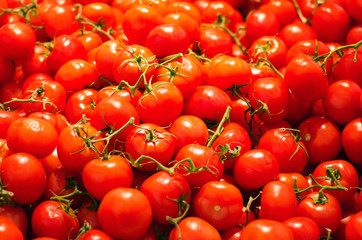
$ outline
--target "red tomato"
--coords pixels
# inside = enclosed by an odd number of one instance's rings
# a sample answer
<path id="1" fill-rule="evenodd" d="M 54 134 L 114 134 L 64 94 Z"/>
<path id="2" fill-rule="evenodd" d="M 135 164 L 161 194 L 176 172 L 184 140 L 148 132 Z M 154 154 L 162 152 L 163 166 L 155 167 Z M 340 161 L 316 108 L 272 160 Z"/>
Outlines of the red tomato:
<path id="1" fill-rule="evenodd" d="M 238 157 L 251 149 L 251 143 L 250 138 L 247 131 L 242 127 L 236 123 L 228 123 L 224 128 L 222 132 L 215 140 L 212 145 L 212 148 L 219 152 L 223 154 L 224 171 L 233 171 L 235 163 Z M 232 151 L 239 147 L 240 148 L 238 154 L 234 156 L 234 154 L 228 152 L 224 153 L 226 144 L 231 151 Z"/>
<path id="2" fill-rule="evenodd" d="M 267 123 L 274 123 L 279 122 L 285 118 L 289 110 L 290 102 L 290 93 L 285 83 L 281 79 L 277 78 L 267 77 L 269 78 L 261 78 L 253 82 L 248 92 L 248 98 L 252 107 L 253 107 L 254 111 L 260 109 L 265 104 L 269 113 L 262 111 L 257 116 L 263 121 Z"/>
<path id="3" fill-rule="evenodd" d="M 175 218 L 179 217 L 181 212 L 182 214 L 185 210 L 185 204 L 190 204 L 191 195 L 190 194 L 190 187 L 185 177 L 178 173 L 170 174 L 164 171 L 159 171 L 147 178 L 143 183 L 140 189 L 147 197 L 149 199 L 152 209 L 152 215 L 154 220 L 159 223 L 168 225 L 172 223 L 169 222 L 167 217 Z"/>
<path id="4" fill-rule="evenodd" d="M 87 163 L 84 167 L 82 174 L 82 178 L 84 186 L 89 193 L 96 199 L 100 200 L 110 191 L 116 188 L 121 187 L 131 187 L 133 179 L 133 174 L 132 169 L 130 165 L 126 159 L 117 155 L 113 155 L 108 158 L 110 159 L 103 160 L 99 158 L 94 159 Z"/>
<path id="5" fill-rule="evenodd" d="M 353 198 L 357 190 L 359 183 L 358 175 L 357 171 L 352 164 L 344 160 L 331 160 L 333 161 L 328 161 L 321 163 L 315 168 L 313 172 L 313 176 L 316 180 L 316 181 L 322 185 L 332 186 L 336 186 L 336 183 L 331 184 L 331 179 L 327 178 L 321 178 L 327 175 L 327 168 L 331 167 L 339 172 L 336 177 L 341 185 L 342 186 L 348 189 L 348 191 L 326 190 L 324 192 L 334 196 L 341 204 L 345 203 Z"/>
<path id="6" fill-rule="evenodd" d="M 352 216 L 352 217 L 346 225 L 345 232 L 345 234 L 346 240 L 361 239 L 362 237 L 361 231 L 360 230 L 362 218 L 362 211 L 361 211 Z"/>
<path id="7" fill-rule="evenodd" d="M 59 240 L 73 240 L 76 238 L 79 228 L 79 223 L 72 209 L 69 209 L 69 213 L 64 210 L 61 206 L 62 203 L 55 201 L 44 201 L 37 206 L 34 211 L 32 215 L 31 221 L 32 229 L 36 237 L 53 237 Z"/>
<path id="8" fill-rule="evenodd" d="M 10 150 L 15 153 L 19 152 L 23 152 L 31 154 L 37 158 L 43 158 L 51 154 L 55 150 L 58 135 L 56 130 L 52 124 L 43 119 L 35 118 L 27 117 L 29 118 L 20 118 L 13 122 L 9 127 L 7 135 L 7 144 Z"/>
<path id="9" fill-rule="evenodd" d="M 88 231 L 80 236 L 79 240 L 94 240 L 98 239 L 105 240 L 114 240 L 114 239 L 104 232 L 100 230 L 96 229 L 92 229 Z"/>
<path id="10" fill-rule="evenodd" d="M 0 215 L 1 217 L 5 217 L 14 222 L 21 232 L 24 238 L 28 237 L 27 236 L 28 224 L 28 217 L 26 212 L 23 207 L 17 207 L 11 206 L 7 204 L 3 204 L 5 205 L 0 206 Z M 11 239 L 13 238 L 8 238 L 4 237 L 4 239 Z"/>
<path id="11" fill-rule="evenodd" d="M 349 80 L 339 80 L 329 85 L 326 96 L 323 99 L 323 103 L 324 109 L 328 117 L 333 121 L 338 124 L 346 124 L 355 119 L 362 116 L 362 111 L 360 107 L 360 96 L 362 92 L 361 88 L 356 82 Z"/>
<path id="12" fill-rule="evenodd" d="M 358 21 L 362 21 L 362 18 L 360 13 L 362 9 L 362 4 L 360 0 L 346 0 L 347 10 L 350 16 Z"/>
<path id="13" fill-rule="evenodd" d="M 80 224 L 80 226 L 83 226 L 85 222 L 85 221 L 90 225 L 91 229 L 101 229 L 101 227 L 98 221 L 97 216 L 97 211 L 96 207 L 92 206 L 92 202 L 90 201 L 88 201 L 84 203 L 78 208 L 78 212 L 76 214 Z"/>
<path id="14" fill-rule="evenodd" d="M 0 110 L 0 138 L 1 138 L 5 139 L 7 136 L 8 129 L 13 122 L 19 118 L 20 118 L 20 116 L 18 112 L 10 111 L 6 111 Z"/>
<path id="15" fill-rule="evenodd" d="M 175 154 L 177 154 L 182 147 L 188 144 L 196 143 L 202 145 L 206 145 L 208 138 L 208 129 L 205 123 L 199 118 L 195 116 L 189 115 L 181 115 L 175 120 L 167 130 L 174 136 L 175 140 Z"/>
<path id="16" fill-rule="evenodd" d="M 197 194 L 193 202 L 195 210 L 197 216 L 205 220 L 213 226 L 218 230 L 225 230 L 229 228 L 237 225 L 241 217 L 243 210 L 243 200 L 242 195 L 238 189 L 238 188 L 231 184 L 225 182 L 217 181 L 210 181 L 203 186 Z"/>
<path id="17" fill-rule="evenodd" d="M 322 116 L 314 116 L 316 117 L 311 117 L 303 121 L 298 128 L 301 133 L 301 137 L 309 155 L 309 163 L 316 164 L 333 159 L 342 151 L 341 133 L 337 126 L 330 120 Z"/>
<path id="18" fill-rule="evenodd" d="M 83 89 L 73 93 L 68 99 L 65 108 L 64 114 L 69 122 L 73 124 L 77 122 L 82 119 L 83 115 L 87 118 L 91 119 L 94 113 L 94 109 L 96 105 L 97 91 L 93 89 Z"/>
<path id="19" fill-rule="evenodd" d="M 137 239 L 147 232 L 152 220 L 152 211 L 150 203 L 146 196 L 139 190 L 131 188 L 124 188 L 120 187 L 112 190 L 105 195 L 100 204 L 97 216 L 100 224 L 105 233 L 114 238 L 123 239 Z"/>
<path id="20" fill-rule="evenodd" d="M 341 215 L 341 208 L 339 203 L 337 199 L 328 193 L 324 193 L 325 196 L 323 198 L 328 202 L 322 203 L 316 203 L 316 199 L 320 196 L 318 192 L 312 192 L 305 197 L 298 205 L 297 212 L 298 216 L 301 216 L 309 218 L 315 222 L 319 227 L 320 232 L 322 236 L 326 236 L 327 232 L 326 228 L 330 229 L 332 233 L 336 231 L 340 225 Z"/>
<path id="21" fill-rule="evenodd" d="M 317 8 L 313 16 L 312 21 L 312 27 L 321 41 L 328 42 L 344 42 L 348 30 L 350 26 L 350 20 L 349 16 L 347 12 L 344 8 L 339 5 L 335 3 L 328 2 L 323 4 Z"/>
<path id="22" fill-rule="evenodd" d="M 288 48 L 290 48 L 296 43 L 303 40 L 313 40 L 317 39 L 317 35 L 316 34 L 310 25 L 303 23 L 298 19 L 293 22 L 283 27 L 280 31 L 278 35 L 284 42 Z"/>
<path id="23" fill-rule="evenodd" d="M 261 199 L 261 209 L 259 215 L 260 219 L 268 219 L 275 220 L 280 222 L 292 217 L 296 216 L 297 212 L 297 199 L 293 187 L 286 183 L 279 181 L 271 181 L 264 186 L 262 190 Z"/>
<path id="24" fill-rule="evenodd" d="M 179 228 L 174 227 L 171 232 L 169 238 L 169 240 L 195 240 L 200 239 L 217 240 L 221 240 L 221 237 L 218 231 L 210 224 L 206 221 L 198 217 L 188 217 L 181 220 L 178 224 Z"/>
<path id="25" fill-rule="evenodd" d="M 24 236 L 23 236 L 21 231 L 20 230 L 14 222 L 8 218 L 3 216 L 0 216 L 0 238 L 3 239 L 20 240 L 24 240 Z"/>
<path id="26" fill-rule="evenodd" d="M 34 32 L 32 28 L 26 24 L 21 22 L 17 22 L 13 23 L 8 23 L 4 25 L 0 29 L 0 45 L 3 46 L 0 50 L 0 55 L 5 58 L 8 58 L 12 60 L 22 60 L 29 57 L 33 54 L 36 41 L 36 37 Z"/>
<path id="27" fill-rule="evenodd" d="M 251 12 L 248 16 L 246 20 L 246 35 L 245 37 L 247 41 L 250 45 L 257 39 L 260 37 L 267 35 L 268 36 L 272 36 L 278 33 L 279 32 L 280 24 L 278 20 L 274 14 L 270 11 L 266 10 L 260 10 L 255 10 Z"/>
<path id="28" fill-rule="evenodd" d="M 304 176 L 299 173 L 279 173 L 276 180 L 281 181 L 286 183 L 290 186 L 293 187 L 295 183 L 297 188 L 298 189 L 304 189 L 309 187 L 310 186 L 307 180 Z M 306 191 L 300 194 L 301 199 L 302 198 L 307 195 L 310 191 L 311 190 L 307 191 Z"/>
<path id="29" fill-rule="evenodd" d="M 183 111 L 184 114 L 196 116 L 204 120 L 205 119 L 219 122 L 222 118 L 227 108 L 227 107 L 231 105 L 231 100 L 229 96 L 221 89 L 214 86 L 207 85 L 203 85 L 198 88 L 195 93 L 185 100 L 185 103 Z"/>
<path id="30" fill-rule="evenodd" d="M 96 23 L 100 22 L 103 25 L 102 28 L 107 31 L 108 28 L 113 27 L 114 27 L 115 23 L 115 17 L 113 13 L 112 8 L 111 6 L 105 3 L 99 2 L 94 2 L 92 3 L 86 4 L 82 9 L 82 16 L 83 16 L 92 21 Z M 89 26 L 90 31 L 92 27 Z M 86 28 L 88 27 L 87 25 Z"/>
<path id="31" fill-rule="evenodd" d="M 162 58 L 174 54 L 182 53 L 185 54 L 190 44 L 190 39 L 187 33 L 179 24 L 171 23 L 165 23 L 157 26 L 150 31 L 146 38 L 145 42 L 145 46 L 149 48 L 153 52 L 155 53 L 158 58 Z"/>
<path id="32" fill-rule="evenodd" d="M 232 51 L 232 47 L 233 41 L 229 34 L 227 33 L 223 30 L 219 28 L 209 27 L 211 26 L 207 26 L 205 27 L 201 27 L 200 32 L 200 44 L 201 52 L 205 54 L 206 57 L 211 58 L 219 54 L 231 55 Z"/>
<path id="33" fill-rule="evenodd" d="M 303 217 L 292 217 L 282 222 L 286 225 L 292 230 L 293 234 L 295 240 L 318 240 L 320 236 L 320 231 L 318 226 L 314 221 L 309 218 Z"/>
<path id="34" fill-rule="evenodd" d="M 160 13 L 154 8 L 150 6 L 146 5 L 139 5 L 132 8 L 128 9 L 125 13 L 123 17 L 122 26 L 125 34 L 129 40 L 133 44 L 139 44 L 144 45 L 147 36 L 151 30 L 162 23 L 162 17 Z"/>
<path id="35" fill-rule="evenodd" d="M 354 163 L 360 165 L 362 165 L 362 150 L 361 146 L 362 142 L 362 118 L 357 118 L 346 125 L 342 132 L 342 142 L 344 150 L 346 153 L 349 160 Z"/>
<path id="36" fill-rule="evenodd" d="M 318 63 L 314 61 L 312 57 L 305 54 L 300 54 L 293 58 L 288 64 L 286 68 L 286 72 L 284 80 L 287 86 L 295 96 L 297 98 L 304 101 L 311 102 L 315 101 L 325 96 L 328 86 L 328 79 L 325 73 Z"/>
<path id="37" fill-rule="evenodd" d="M 164 127 L 169 125 L 173 121 L 181 114 L 184 104 L 184 100 L 181 92 L 173 83 L 165 82 L 157 82 L 151 85 L 153 86 L 151 91 L 146 90 L 143 94 L 138 103 L 136 109 L 141 121 L 147 123 L 153 123 Z"/>
<path id="38" fill-rule="evenodd" d="M 174 154 L 175 146 L 175 140 L 169 132 L 163 128 L 155 124 L 149 123 L 144 123 L 135 128 L 131 131 L 127 137 L 125 145 L 125 150 L 132 158 L 134 160 L 138 159 L 141 155 L 152 157 L 165 167 L 171 160 Z M 138 169 L 146 171 L 151 171 L 156 170 L 158 166 L 150 160 L 144 159 L 139 163 L 143 166 L 138 167 Z"/>
<path id="39" fill-rule="evenodd" d="M 307 151 L 303 143 L 295 136 L 296 132 L 285 130 L 287 129 L 278 128 L 280 129 L 272 129 L 263 134 L 258 143 L 258 148 L 267 150 L 275 156 L 279 163 L 280 172 L 302 172 L 306 165 L 308 160 L 308 156 Z"/>
<path id="40" fill-rule="evenodd" d="M 219 157 L 214 150 L 205 146 L 200 145 L 196 144 L 189 144 L 180 149 L 175 158 L 175 163 L 179 162 L 187 158 L 190 158 L 196 168 L 201 167 L 207 167 L 208 169 L 195 173 L 190 173 L 182 167 L 184 166 L 190 167 L 190 163 L 184 162 L 175 169 L 186 178 L 189 183 L 191 187 L 201 187 L 205 184 L 210 181 L 218 181 L 222 177 L 224 169 L 223 168 L 223 164 L 219 161 Z"/>
<path id="41" fill-rule="evenodd" d="M 211 59 L 210 66 L 210 70 L 208 71 L 208 75 L 204 84 L 214 86 L 219 88 L 223 90 L 229 89 L 235 85 L 239 87 L 243 85 L 247 85 L 251 83 L 251 70 L 249 64 L 244 60 L 236 57 L 232 57 L 227 55 L 217 55 Z M 250 88 L 247 86 L 243 87 L 239 90 L 245 92 Z"/>
<path id="42" fill-rule="evenodd" d="M 269 182 L 275 179 L 279 173 L 279 164 L 276 158 L 272 154 L 265 150 L 261 149 L 252 149 L 239 157 L 235 164 L 234 169 L 234 177 L 238 185 L 243 189 L 247 191 L 252 191 L 262 187 Z"/>
<path id="43" fill-rule="evenodd" d="M 297 19 L 297 12 L 292 2 L 284 0 L 274 0 L 262 5 L 259 10 L 264 10 L 272 12 L 275 16 L 280 24 L 281 28 Z"/>
<path id="44" fill-rule="evenodd" d="M 283 223 L 272 220 L 264 219 L 258 219 L 254 221 L 253 221 L 246 226 L 241 232 L 240 239 L 245 240 L 263 240 L 267 239 L 272 240 L 292 240 L 294 239 L 292 231 L 284 224 Z"/>

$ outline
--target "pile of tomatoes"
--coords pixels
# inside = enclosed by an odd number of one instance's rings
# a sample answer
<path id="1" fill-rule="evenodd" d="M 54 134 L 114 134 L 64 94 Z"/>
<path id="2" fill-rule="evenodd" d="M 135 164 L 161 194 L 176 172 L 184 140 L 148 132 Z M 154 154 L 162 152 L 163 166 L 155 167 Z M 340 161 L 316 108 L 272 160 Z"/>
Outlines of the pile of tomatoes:
<path id="1" fill-rule="evenodd" d="M 134 240 L 167 239 L 277 240 L 362 239 L 362 167 L 362 0 L 223 0 L 1 0 L 0 8 L 0 239 L 15 240 Z"/>

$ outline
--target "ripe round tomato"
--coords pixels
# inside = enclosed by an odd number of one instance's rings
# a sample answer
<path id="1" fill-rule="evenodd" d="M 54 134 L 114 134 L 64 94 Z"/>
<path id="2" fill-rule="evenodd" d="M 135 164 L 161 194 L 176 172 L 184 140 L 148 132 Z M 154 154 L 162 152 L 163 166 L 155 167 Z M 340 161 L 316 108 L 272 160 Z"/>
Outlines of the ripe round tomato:
<path id="1" fill-rule="evenodd" d="M 197 216 L 205 220 L 213 226 L 220 231 L 225 230 L 229 228 L 237 225 L 241 217 L 243 210 L 243 199 L 241 194 L 237 187 L 229 183 L 220 181 L 210 181 L 203 186 L 197 194 L 193 202 L 195 210 Z"/>
<path id="2" fill-rule="evenodd" d="M 197 217 L 186 217 L 178 223 L 178 228 L 174 227 L 171 232 L 169 238 L 169 240 L 180 240 L 180 236 L 182 240 L 190 239 L 200 239 L 217 240 L 221 240 L 221 237 L 218 231 L 209 223 L 201 218 Z"/>
<path id="3" fill-rule="evenodd" d="M 105 195 L 100 204 L 97 215 L 100 224 L 105 233 L 114 238 L 121 239 L 137 239 L 147 232 L 152 220 L 152 209 L 149 201 L 146 196 L 139 190 L 131 188 L 124 188 L 120 187 L 112 190 Z"/>
<path id="4" fill-rule="evenodd" d="M 223 30 L 219 28 L 215 28 L 211 26 L 202 27 L 204 26 L 202 26 L 200 30 L 200 44 L 201 52 L 205 54 L 206 57 L 211 58 L 219 54 L 223 54 L 228 55 L 232 53 L 232 47 L 233 41 L 229 34 L 227 33 Z"/>
<path id="5" fill-rule="evenodd" d="M 132 169 L 130 165 L 126 159 L 118 155 L 111 155 L 108 159 L 104 160 L 97 158 L 92 160 L 85 165 L 82 174 L 82 178 L 84 186 L 89 193 L 96 199 L 100 200 L 110 191 L 116 188 L 121 187 L 131 187 L 133 179 L 133 174 Z"/>
<path id="6" fill-rule="evenodd" d="M 115 240 L 103 231 L 96 229 L 92 229 L 88 231 L 80 236 L 79 240 L 94 240 L 98 239 L 105 240 Z"/>
<path id="7" fill-rule="evenodd" d="M 275 179 L 279 173 L 279 164 L 276 158 L 272 154 L 267 151 L 263 149 L 252 149 L 240 156 L 236 162 L 234 168 L 234 177 L 238 185 L 243 189 L 247 191 L 252 191 L 262 187 L 269 182 Z"/>
<path id="8" fill-rule="evenodd" d="M 360 231 L 362 216 L 362 211 L 361 211 L 352 216 L 351 218 L 347 224 L 346 223 L 345 234 L 345 239 L 347 240 L 360 239 L 362 236 L 361 232 Z"/>
<path id="9" fill-rule="evenodd" d="M 309 218 L 305 217 L 300 217 L 296 216 L 283 221 L 283 224 L 287 225 L 292 231 L 295 240 L 303 240 L 301 239 L 310 240 L 318 240 L 320 236 L 320 231 L 318 226 L 314 221 Z"/>
<path id="10" fill-rule="evenodd" d="M 248 224 L 241 232 L 240 239 L 247 240 L 263 240 L 267 239 L 272 240 L 279 240 L 281 239 L 286 240 L 290 240 L 294 239 L 292 231 L 284 224 L 280 222 L 272 220 L 266 219 L 257 219 Z"/>
<path id="11" fill-rule="evenodd" d="M 6 217 L 2 216 L 0 216 L 0 238 L 3 239 L 20 240 L 24 240 L 24 237 L 22 233 L 18 227 L 13 221 Z"/>
<path id="12" fill-rule="evenodd" d="M 27 237 L 28 223 L 28 217 L 26 211 L 21 207 L 17 207 L 11 206 L 7 204 L 3 204 L 5 205 L 0 206 L 0 215 L 1 217 L 5 217 L 14 222 L 19 229 L 23 235 L 24 239 L 25 238 Z M 13 239 L 11 238 L 4 238 L 7 239 Z"/>
<path id="13" fill-rule="evenodd" d="M 66 240 L 70 239 L 73 240 L 76 238 L 79 228 L 79 222 L 72 209 L 70 208 L 68 213 L 61 206 L 63 203 L 56 201 L 44 201 L 35 208 L 31 218 L 31 223 L 34 234 L 38 237 L 53 237 L 60 240 Z"/>
<path id="14" fill-rule="evenodd" d="M 362 150 L 360 146 L 361 146 L 362 140 L 362 118 L 357 118 L 346 125 L 342 132 L 342 140 L 343 148 L 346 153 L 349 160 L 354 163 L 360 165 L 362 165 Z"/>

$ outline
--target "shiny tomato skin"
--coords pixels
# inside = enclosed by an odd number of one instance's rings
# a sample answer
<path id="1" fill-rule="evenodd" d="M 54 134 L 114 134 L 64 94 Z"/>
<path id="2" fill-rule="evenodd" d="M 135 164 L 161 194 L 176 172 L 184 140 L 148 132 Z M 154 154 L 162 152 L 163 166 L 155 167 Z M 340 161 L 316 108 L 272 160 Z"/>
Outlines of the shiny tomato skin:
<path id="1" fill-rule="evenodd" d="M 0 216 L 0 238 L 3 239 L 20 240 L 24 240 L 24 236 L 23 236 L 21 231 L 20 230 L 14 222 L 8 218 L 3 216 Z"/>
<path id="2" fill-rule="evenodd" d="M 269 152 L 263 149 L 252 149 L 239 157 L 235 164 L 234 169 L 234 176 L 237 183 L 241 188 L 247 191 L 255 190 L 262 187 L 270 181 L 275 180 L 279 172 L 279 164 L 276 158 Z"/>
<path id="3" fill-rule="evenodd" d="M 101 201 L 105 195 L 110 191 L 118 187 L 131 187 L 133 179 L 133 174 L 132 169 L 130 165 L 126 159 L 120 156 L 116 155 L 112 155 L 108 160 L 104 160 L 97 158 L 92 160 L 85 165 L 82 174 L 82 181 L 84 186 L 89 193 L 95 198 Z"/>
<path id="4" fill-rule="evenodd" d="M 190 193 L 191 189 L 185 177 L 178 173 L 175 173 L 172 175 L 164 171 L 159 171 L 147 178 L 142 184 L 140 190 L 146 195 L 150 202 L 152 209 L 152 215 L 154 220 L 159 223 L 166 225 L 170 224 L 166 217 L 168 216 L 172 218 L 178 217 L 179 211 L 184 211 L 184 209 L 181 209 L 175 200 L 182 198 L 184 198 L 187 203 L 190 204 L 191 197 Z"/>
<path id="5" fill-rule="evenodd" d="M 360 231 L 362 215 L 362 211 L 361 211 L 352 216 L 352 217 L 346 225 L 345 234 L 345 236 L 346 240 L 349 240 L 358 239 L 362 238 L 362 235 Z"/>
<path id="6" fill-rule="evenodd" d="M 217 229 L 221 231 L 237 225 L 243 211 L 243 200 L 242 195 L 238 188 L 231 184 L 226 182 L 216 181 L 210 181 L 203 186 L 197 194 L 193 202 L 195 210 L 197 216 L 207 221 Z"/>
<path id="7" fill-rule="evenodd" d="M 1 217 L 5 217 L 14 222 L 19 229 L 22 233 L 25 239 L 27 237 L 28 223 L 28 217 L 26 212 L 24 208 L 22 207 L 17 207 L 11 206 L 8 204 L 4 204 L 4 205 L 0 207 L 0 215 Z"/>
<path id="8" fill-rule="evenodd" d="M 295 240 L 318 240 L 320 236 L 320 231 L 318 225 L 312 220 L 308 218 L 304 217 L 300 217 L 296 216 L 297 217 L 292 217 L 282 222 L 286 225 L 292 230 L 293 234 Z"/>
<path id="9" fill-rule="evenodd" d="M 293 234 L 292 232 L 287 226 L 280 222 L 272 220 L 266 219 L 257 219 L 248 224 L 241 232 L 240 239 L 243 240 L 263 240 L 267 239 L 272 240 L 294 240 Z"/>
<path id="10" fill-rule="evenodd" d="M 152 211 L 150 203 L 146 196 L 139 190 L 131 188 L 124 188 L 116 188 L 107 193 L 101 201 L 97 214 L 98 220 L 104 231 L 113 238 L 124 239 L 137 239 L 147 232 L 152 220 Z"/>
<path id="11" fill-rule="evenodd" d="M 13 200 L 20 204 L 28 204 L 33 203 L 41 197 L 44 192 L 46 184 L 47 178 L 43 167 L 39 160 L 33 156 L 27 153 L 14 153 L 3 159 L 2 163 L 0 167 L 2 174 L 1 178 L 7 190 L 14 193 Z"/>
<path id="12" fill-rule="evenodd" d="M 111 237 L 103 231 L 101 230 L 96 229 L 92 229 L 88 231 L 80 236 L 79 240 L 113 240 L 115 239 Z"/>
<path id="13" fill-rule="evenodd" d="M 184 240 L 196 240 L 200 239 L 217 240 L 221 240 L 221 237 L 218 231 L 210 224 L 206 221 L 198 217 L 187 217 L 180 221 L 179 223 L 180 233 L 179 231 L 175 226 L 170 233 L 169 240 L 180 240 L 179 236 L 180 236 L 181 233 L 181 239 Z"/>
<path id="14" fill-rule="evenodd" d="M 362 118 L 357 118 L 352 121 L 345 126 L 342 132 L 342 142 L 344 150 L 345 151 L 348 158 L 351 162 L 356 164 L 358 165 L 362 165 L 362 150 L 360 146 L 361 146 L 362 140 Z"/>

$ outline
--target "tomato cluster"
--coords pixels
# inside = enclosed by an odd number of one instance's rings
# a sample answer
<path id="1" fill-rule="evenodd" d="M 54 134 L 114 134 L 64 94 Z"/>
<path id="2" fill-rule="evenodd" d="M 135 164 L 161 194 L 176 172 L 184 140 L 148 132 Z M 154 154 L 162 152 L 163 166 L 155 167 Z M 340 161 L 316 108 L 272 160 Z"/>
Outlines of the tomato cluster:
<path id="1" fill-rule="evenodd" d="M 153 239 L 262 240 L 306 240 L 329 239 L 352 240 L 362 239 L 362 98 L 362 0 L 249 0 L 31 0 L 1 0 L 0 5 L 0 239 L 13 240 L 148 240 Z"/>

